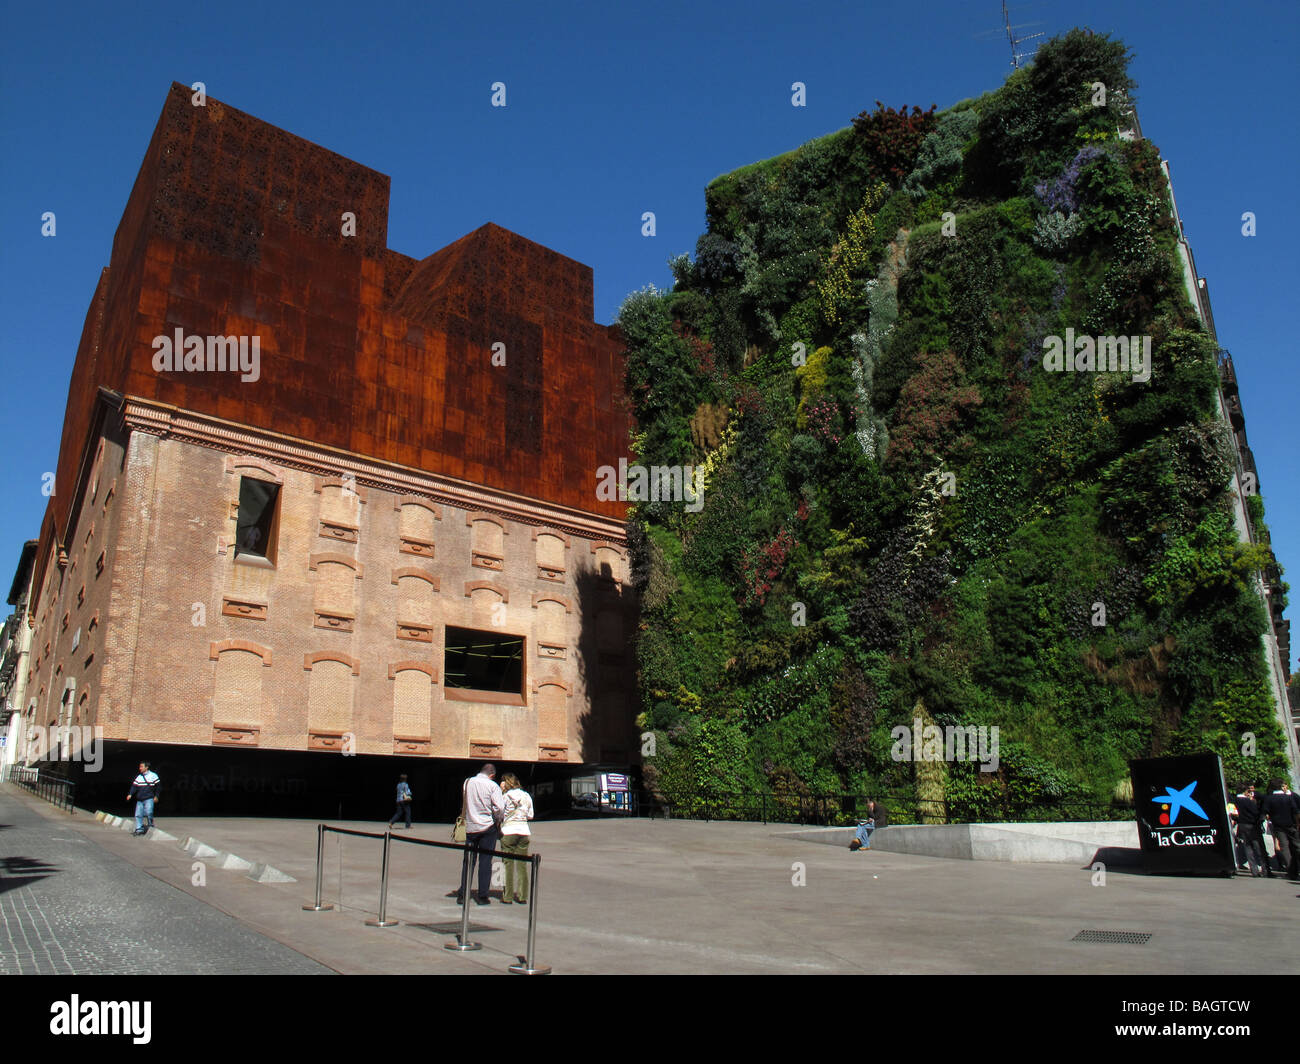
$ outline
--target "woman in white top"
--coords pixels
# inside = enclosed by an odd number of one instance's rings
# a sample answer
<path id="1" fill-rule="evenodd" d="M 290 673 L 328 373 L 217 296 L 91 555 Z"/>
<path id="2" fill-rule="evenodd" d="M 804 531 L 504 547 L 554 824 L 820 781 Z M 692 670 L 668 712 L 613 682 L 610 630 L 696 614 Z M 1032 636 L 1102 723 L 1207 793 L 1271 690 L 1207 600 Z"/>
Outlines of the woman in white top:
<path id="1" fill-rule="evenodd" d="M 515 775 L 507 773 L 501 781 L 505 811 L 501 824 L 501 837 L 500 846 L 503 852 L 524 856 L 528 854 L 530 841 L 529 821 L 535 816 L 531 796 L 520 787 L 520 782 Z M 527 905 L 530 879 L 530 868 L 522 861 L 506 859 L 504 863 L 504 883 L 502 898 L 504 904 L 515 902 Z"/>

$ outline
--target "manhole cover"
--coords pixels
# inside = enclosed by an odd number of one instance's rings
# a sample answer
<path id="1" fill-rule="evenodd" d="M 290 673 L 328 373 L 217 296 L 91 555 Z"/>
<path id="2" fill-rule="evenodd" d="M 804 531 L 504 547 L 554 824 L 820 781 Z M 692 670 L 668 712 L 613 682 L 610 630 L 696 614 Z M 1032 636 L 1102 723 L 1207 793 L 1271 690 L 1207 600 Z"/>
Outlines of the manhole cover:
<path id="1" fill-rule="evenodd" d="M 1089 930 L 1085 929 L 1078 932 L 1071 941 L 1080 942 L 1116 943 L 1143 945 L 1152 937 L 1151 933 L 1127 931 Z"/>

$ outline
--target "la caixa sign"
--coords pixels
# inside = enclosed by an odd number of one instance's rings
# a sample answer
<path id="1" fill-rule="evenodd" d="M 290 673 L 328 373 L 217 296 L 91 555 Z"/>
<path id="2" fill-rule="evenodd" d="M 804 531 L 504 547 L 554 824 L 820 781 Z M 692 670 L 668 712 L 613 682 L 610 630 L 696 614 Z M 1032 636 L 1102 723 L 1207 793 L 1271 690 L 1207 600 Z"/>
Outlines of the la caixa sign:
<path id="1" fill-rule="evenodd" d="M 1217 754 L 1199 754 L 1130 761 L 1132 785 L 1144 867 L 1150 873 L 1199 874 L 1233 874 L 1236 868 L 1233 838 L 1227 810 L 1221 762 Z"/>

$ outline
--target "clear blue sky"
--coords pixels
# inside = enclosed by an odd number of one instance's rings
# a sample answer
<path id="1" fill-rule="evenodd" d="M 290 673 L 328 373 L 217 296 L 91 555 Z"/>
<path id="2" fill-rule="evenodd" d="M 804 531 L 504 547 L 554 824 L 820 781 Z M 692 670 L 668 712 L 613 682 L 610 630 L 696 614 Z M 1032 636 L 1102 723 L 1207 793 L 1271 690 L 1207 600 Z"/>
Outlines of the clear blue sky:
<path id="1" fill-rule="evenodd" d="M 43 512 L 42 473 L 54 469 L 71 365 L 94 286 L 171 81 L 204 81 L 211 96 L 390 175 L 389 246 L 420 258 L 491 220 L 594 267 L 597 320 L 610 322 L 626 294 L 649 283 L 668 286 L 668 258 L 692 249 L 704 223 L 702 188 L 716 175 L 840 128 L 875 102 L 947 106 L 998 86 L 1010 68 L 998 0 L 802 4 L 757 0 L 714 7 L 700 2 L 411 4 L 133 3 L 5 3 L 0 18 L 0 298 L 6 326 L 0 339 L 6 454 L 0 522 L 0 580 L 7 589 L 23 540 L 37 536 Z M 1300 9 L 1294 2 L 1213 4 L 1195 0 L 1031 0 L 1010 5 L 1014 21 L 1051 36 L 1078 24 L 1121 37 L 1131 49 L 1143 130 L 1171 162 L 1176 196 L 1201 273 L 1209 280 L 1220 341 L 1234 355 L 1275 546 L 1300 599 L 1300 424 L 1294 322 L 1297 287 L 1295 192 L 1300 165 L 1295 118 Z M 657 237 L 640 236 L 640 216 L 647 209 L 657 214 Z M 488 106 L 493 81 L 506 82 L 508 107 Z M 57 237 L 41 238 L 41 213 L 57 214 Z M 807 108 L 789 104 L 793 81 L 807 84 Z M 1257 213 L 1258 236 L 1240 235 L 1242 212 Z"/>

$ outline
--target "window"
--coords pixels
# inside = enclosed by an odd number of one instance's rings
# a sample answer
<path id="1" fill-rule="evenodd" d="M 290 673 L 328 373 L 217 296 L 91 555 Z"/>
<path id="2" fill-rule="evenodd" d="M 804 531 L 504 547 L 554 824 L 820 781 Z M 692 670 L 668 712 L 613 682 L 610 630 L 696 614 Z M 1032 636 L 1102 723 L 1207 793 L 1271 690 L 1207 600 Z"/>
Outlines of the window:
<path id="1" fill-rule="evenodd" d="M 452 627 L 448 626 L 445 635 L 445 687 L 521 697 L 523 692 L 523 637 Z"/>
<path id="2" fill-rule="evenodd" d="M 243 476 L 240 481 L 240 492 L 235 545 L 235 558 L 261 559 L 273 565 L 275 561 L 275 551 L 278 528 L 278 501 L 280 485 Z"/>

